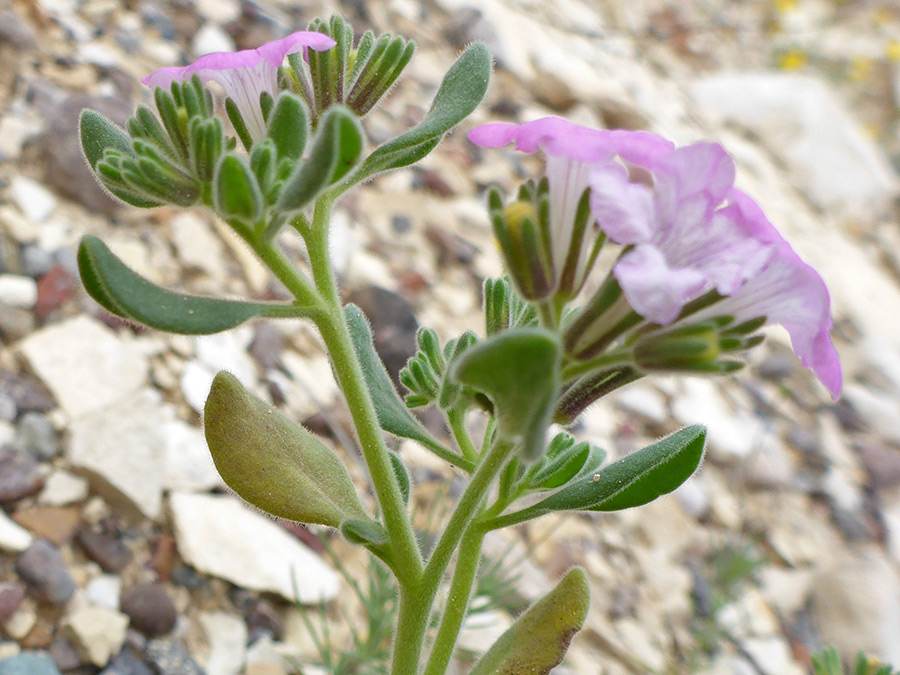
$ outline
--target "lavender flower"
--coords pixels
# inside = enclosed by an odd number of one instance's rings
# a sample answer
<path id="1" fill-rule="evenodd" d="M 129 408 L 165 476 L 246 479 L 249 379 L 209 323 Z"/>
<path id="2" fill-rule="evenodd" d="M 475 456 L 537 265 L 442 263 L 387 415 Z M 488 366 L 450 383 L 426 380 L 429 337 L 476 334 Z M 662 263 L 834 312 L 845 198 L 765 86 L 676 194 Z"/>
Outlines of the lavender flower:
<path id="1" fill-rule="evenodd" d="M 229 53 L 224 52 L 205 55 L 186 67 L 169 67 L 160 69 L 142 79 L 143 83 L 152 88 L 169 86 L 173 81 L 184 82 L 196 75 L 203 81 L 215 81 L 223 87 L 226 93 L 235 103 L 253 140 L 262 139 L 266 133 L 266 126 L 260 106 L 260 96 L 264 92 L 276 97 L 278 71 L 287 55 L 309 49 L 324 51 L 337 44 L 329 37 L 318 32 L 300 31 L 253 49 Z"/>
<path id="2" fill-rule="evenodd" d="M 471 129 L 468 138 L 478 146 L 492 148 L 515 142 L 518 150 L 530 153 L 542 150 L 547 157 L 546 175 L 548 180 L 551 230 L 551 253 L 557 291 L 572 298 L 582 287 L 592 261 L 591 251 L 601 232 L 596 221 L 590 222 L 584 233 L 578 233 L 573 226 L 580 199 L 589 187 L 592 172 L 607 163 L 618 154 L 628 161 L 638 164 L 650 163 L 673 148 L 673 144 L 660 137 L 646 132 L 612 131 L 596 130 L 576 125 L 559 118 L 549 117 L 521 125 L 502 123 L 487 124 Z M 565 276 L 564 288 L 560 285 Z"/>
<path id="3" fill-rule="evenodd" d="M 626 247 L 611 272 L 625 299 L 598 313 L 587 310 L 569 326 L 569 340 L 585 358 L 598 354 L 584 344 L 594 334 L 606 344 L 615 336 L 608 328 L 618 324 L 624 331 L 636 325 L 625 313 L 657 325 L 677 327 L 724 316 L 733 318 L 732 325 L 760 318 L 788 329 L 795 352 L 836 398 L 841 388 L 841 368 L 830 337 L 830 299 L 822 278 L 799 258 L 750 197 L 733 187 L 736 167 L 727 152 L 717 143 L 699 143 L 680 148 L 651 133 L 586 129 L 553 117 L 521 125 L 491 124 L 473 129 L 468 138 L 482 147 L 497 147 L 514 141 L 518 150 L 534 153 L 540 148 L 547 155 L 552 249 L 556 275 L 575 264 L 576 294 L 589 270 L 586 260 L 593 241 L 604 234 L 612 241 Z M 577 205 L 585 190 L 589 190 L 591 218 L 590 238 L 573 239 L 572 223 Z M 687 304 L 712 291 L 721 299 L 684 317 Z"/>

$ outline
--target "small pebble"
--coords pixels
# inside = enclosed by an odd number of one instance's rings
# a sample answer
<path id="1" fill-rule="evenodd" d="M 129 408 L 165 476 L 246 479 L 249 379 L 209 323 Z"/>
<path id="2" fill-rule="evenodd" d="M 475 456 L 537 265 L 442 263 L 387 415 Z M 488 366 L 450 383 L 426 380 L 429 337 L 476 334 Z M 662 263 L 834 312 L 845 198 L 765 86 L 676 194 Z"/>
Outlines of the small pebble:
<path id="1" fill-rule="evenodd" d="M 89 558 L 98 564 L 106 573 L 119 573 L 127 566 L 132 557 L 131 552 L 125 544 L 116 537 L 114 533 L 83 529 L 77 533 L 77 541 Z"/>
<path id="2" fill-rule="evenodd" d="M 48 272 L 53 265 L 53 259 L 51 253 L 36 245 L 25 245 L 21 251 L 21 261 L 24 274 L 33 279 L 37 280 Z"/>
<path id="3" fill-rule="evenodd" d="M 35 652 L 23 652 L 12 657 L 0 661 L 0 675 L 61 675 L 52 658 L 44 654 Z"/>
<path id="4" fill-rule="evenodd" d="M 122 594 L 120 606 L 122 612 L 128 615 L 131 620 L 131 626 L 149 637 L 159 637 L 167 634 L 174 629 L 177 619 L 177 609 L 163 586 L 157 583 L 144 583 L 127 590 Z"/>
<path id="5" fill-rule="evenodd" d="M 35 412 L 27 412 L 19 420 L 16 437 L 17 445 L 27 452 L 30 456 L 39 461 L 46 461 L 51 459 L 58 453 L 59 447 L 56 430 L 49 420 L 42 414 Z"/>
<path id="6" fill-rule="evenodd" d="M 0 623 L 6 622 L 20 606 L 25 594 L 25 587 L 19 584 L 5 582 L 0 584 Z"/>
<path id="7" fill-rule="evenodd" d="M 32 309 L 36 304 L 38 297 L 38 291 L 37 284 L 34 279 L 24 276 L 9 274 L 0 274 L 0 302 L 10 306 L 25 309 Z"/>
<path id="8" fill-rule="evenodd" d="M 36 540 L 30 548 L 19 556 L 15 564 L 16 571 L 20 577 L 26 584 L 30 594 L 40 601 L 50 604 L 63 604 L 71 598 L 75 591 L 75 585 L 58 550 L 49 542 L 45 540 Z"/>
<path id="9" fill-rule="evenodd" d="M 151 664 L 161 673 L 168 675 L 203 675 L 203 672 L 180 642 L 172 640 L 155 639 L 149 642 L 147 646 L 146 655 Z"/>
<path id="10" fill-rule="evenodd" d="M 4 451 L 0 451 L 0 502 L 12 502 L 37 493 L 43 486 L 43 480 L 39 465 L 30 457 L 19 455 Z"/>

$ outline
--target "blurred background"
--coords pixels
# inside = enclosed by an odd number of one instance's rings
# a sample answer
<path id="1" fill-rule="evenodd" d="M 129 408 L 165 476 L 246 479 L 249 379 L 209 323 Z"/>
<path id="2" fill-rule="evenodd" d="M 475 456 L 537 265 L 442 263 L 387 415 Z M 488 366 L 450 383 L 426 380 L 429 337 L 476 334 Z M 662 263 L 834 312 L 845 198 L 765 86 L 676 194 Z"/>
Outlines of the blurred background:
<path id="1" fill-rule="evenodd" d="M 0 673 L 263 675 L 384 672 L 392 608 L 390 584 L 380 571 L 335 534 L 266 519 L 227 494 L 207 455 L 198 415 L 214 373 L 225 368 L 339 449 L 365 491 L 365 477 L 325 357 L 312 330 L 301 322 L 258 322 L 209 338 L 172 337 L 125 324 L 104 313 L 80 288 L 75 257 L 79 237 L 95 233 L 135 269 L 159 284 L 196 293 L 273 298 L 285 294 L 234 235 L 205 212 L 120 207 L 103 195 L 82 162 L 76 131 L 79 110 L 91 106 L 120 123 L 151 97 L 138 79 L 161 66 L 182 65 L 205 53 L 255 47 L 338 11 L 358 29 L 399 33 L 418 42 L 418 51 L 392 95 L 365 122 L 371 147 L 421 120 L 440 79 L 462 47 L 475 39 L 488 43 L 497 67 L 485 104 L 420 165 L 378 178 L 338 202 L 332 249 L 346 295 L 373 320 L 378 348 L 393 374 L 413 351 L 417 324 L 435 327 L 443 340 L 480 327 L 480 281 L 502 272 L 483 204 L 487 185 L 514 189 L 540 165 L 512 150 L 480 151 L 464 139 L 468 127 L 491 120 L 526 121 L 553 113 L 592 126 L 652 130 L 683 144 L 705 139 L 721 142 L 737 159 L 739 186 L 754 196 L 803 258 L 819 270 L 832 292 L 836 344 L 845 368 L 845 394 L 836 404 L 792 355 L 785 333 L 774 329 L 743 372 L 724 379 L 655 378 L 630 385 L 589 410 L 575 429 L 618 457 L 684 424 L 709 425 L 709 456 L 701 472 L 677 492 L 641 509 L 610 515 L 549 517 L 489 539 L 482 584 L 455 669 L 467 673 L 466 657 L 484 651 L 520 611 L 574 563 L 586 566 L 594 588 L 590 616 L 558 674 L 682 673 L 797 675 L 809 672 L 809 654 L 831 643 L 849 657 L 860 649 L 900 666 L 900 4 L 886 0 L 712 0 L 684 3 L 643 0 L 348 0 L 341 2 L 217 0 L 3 0 L 0 14 Z M 408 442 L 397 449 L 414 472 L 414 504 L 427 546 L 460 486 L 452 470 Z M 284 246 L 300 260 L 299 242 L 285 235 Z"/>

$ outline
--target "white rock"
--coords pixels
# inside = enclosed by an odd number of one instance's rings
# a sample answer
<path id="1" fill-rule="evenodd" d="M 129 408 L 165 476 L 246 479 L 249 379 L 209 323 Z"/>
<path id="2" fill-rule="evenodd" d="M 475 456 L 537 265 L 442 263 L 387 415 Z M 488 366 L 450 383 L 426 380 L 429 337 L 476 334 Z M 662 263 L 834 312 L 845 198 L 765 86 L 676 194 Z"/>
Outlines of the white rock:
<path id="1" fill-rule="evenodd" d="M 78 50 L 78 57 L 82 61 L 101 68 L 113 68 L 118 66 L 120 58 L 118 51 L 106 45 L 94 41 L 85 43 L 79 45 Z"/>
<path id="2" fill-rule="evenodd" d="M 87 598 L 91 604 L 108 609 L 114 610 L 118 611 L 122 586 L 122 581 L 118 576 L 111 574 L 102 574 L 89 582 L 85 588 Z"/>
<path id="3" fill-rule="evenodd" d="M 180 387 L 187 403 L 198 413 L 202 413 L 205 402 L 210 390 L 215 374 L 208 367 L 196 360 L 191 360 L 185 364 L 180 380 Z"/>
<path id="4" fill-rule="evenodd" d="M 89 490 L 88 481 L 82 477 L 74 475 L 64 470 L 57 470 L 50 474 L 46 480 L 44 488 L 38 496 L 38 501 L 43 504 L 53 506 L 62 506 L 83 501 L 88 498 Z"/>
<path id="5" fill-rule="evenodd" d="M 843 395 L 872 429 L 891 441 L 900 442 L 900 404 L 895 397 L 886 394 L 878 393 L 854 383 L 848 383 L 843 390 Z"/>
<path id="6" fill-rule="evenodd" d="M 819 574 L 813 586 L 813 618 L 818 626 L 823 644 L 834 644 L 842 654 L 853 654 L 861 650 L 888 663 L 900 662 L 900 597 L 900 581 L 895 571 L 878 547 L 872 545 L 856 549 L 836 551 L 836 559 Z"/>
<path id="7" fill-rule="evenodd" d="M 794 661 L 790 647 L 785 638 L 779 635 L 762 638 L 752 638 L 742 641 L 741 645 L 761 669 L 765 675 L 804 675 L 807 671 Z"/>
<path id="8" fill-rule="evenodd" d="M 10 189 L 12 201 L 16 204 L 25 216 L 35 222 L 40 223 L 45 222 L 57 206 L 57 199 L 48 189 L 38 182 L 23 176 L 15 176 L 12 181 Z"/>
<path id="9" fill-rule="evenodd" d="M 194 36 L 192 43 L 192 50 L 195 56 L 200 56 L 215 52 L 231 52 L 235 51 L 235 45 L 231 37 L 217 24 L 208 22 L 201 27 Z"/>
<path id="10" fill-rule="evenodd" d="M 513 623 L 512 619 L 504 612 L 497 610 L 482 610 L 468 615 L 460 631 L 458 645 L 467 650 L 480 654 L 486 652 L 493 644 Z M 484 598 L 475 597 L 472 601 L 473 608 L 477 608 L 479 602 L 484 602 Z"/>
<path id="11" fill-rule="evenodd" d="M 0 206 L 0 223 L 9 235 L 14 239 L 21 244 L 32 243 L 38 239 L 39 233 L 39 226 L 24 216 L 16 209 L 9 205 Z"/>
<path id="12" fill-rule="evenodd" d="M 15 116 L 7 109 L 6 114 L 0 120 L 0 154 L 9 160 L 15 160 L 20 156 L 23 146 L 29 137 L 41 130 L 40 124 L 35 116 Z"/>
<path id="13" fill-rule="evenodd" d="M 874 211 L 887 205 L 897 192 L 900 182 L 883 153 L 874 142 L 863 135 L 855 119 L 824 82 L 803 75 L 766 73 L 721 73 L 702 78 L 692 86 L 691 92 L 701 104 L 718 112 L 727 119 L 737 121 L 757 131 L 773 150 L 784 155 L 809 196 L 823 209 L 846 208 L 855 215 L 871 218 Z"/>
<path id="14" fill-rule="evenodd" d="M 179 260 L 189 266 L 203 271 L 213 280 L 222 283 L 226 276 L 224 248 L 220 239 L 214 235 L 208 223 L 195 212 L 185 211 L 175 216 L 170 223 L 170 233 L 178 255 Z"/>
<path id="15" fill-rule="evenodd" d="M 216 469 L 209 451 L 202 431 L 179 420 L 173 420 L 166 423 L 162 428 L 165 451 L 165 461 L 164 488 L 171 491 L 204 491 L 224 484 Z"/>
<path id="16" fill-rule="evenodd" d="M 691 477 L 680 486 L 673 493 L 684 509 L 686 513 L 692 517 L 698 519 L 704 516 L 710 510 L 710 499 L 704 486 L 701 480 Z"/>
<path id="17" fill-rule="evenodd" d="M 724 461 L 745 457 L 765 439 L 769 432 L 760 420 L 743 411 L 732 411 L 720 393 L 715 383 L 711 380 L 699 378 L 691 378 L 683 381 L 683 393 L 675 397 L 673 405 L 673 415 L 682 424 L 702 424 L 706 426 L 710 452 L 716 455 Z"/>
<path id="18" fill-rule="evenodd" d="M 67 458 L 71 466 L 96 478 L 96 490 L 110 501 L 122 502 L 151 519 L 157 519 L 161 510 L 164 462 L 163 425 L 167 418 L 156 391 L 147 389 L 103 411 L 79 417 L 71 425 Z"/>
<path id="19" fill-rule="evenodd" d="M 35 625 L 37 618 L 36 606 L 27 598 L 6 621 L 3 625 L 4 632 L 10 637 L 17 640 L 21 640 L 29 634 Z"/>
<path id="20" fill-rule="evenodd" d="M 213 379 L 219 371 L 226 370 L 234 375 L 249 389 L 254 389 L 257 383 L 256 366 L 246 349 L 252 339 L 252 329 L 248 326 L 242 326 L 234 330 L 213 335 L 194 337 L 194 346 L 197 357 L 186 364 L 181 379 L 181 388 L 186 400 L 196 411 L 201 413 Z"/>
<path id="21" fill-rule="evenodd" d="M 10 640 L 0 640 L 0 662 L 11 657 L 15 656 L 21 652 L 21 649 L 17 642 Z"/>
<path id="22" fill-rule="evenodd" d="M 638 384 L 632 384 L 615 392 L 610 396 L 610 400 L 627 411 L 640 415 L 653 422 L 660 423 L 666 421 L 669 417 L 665 399 L 658 391 L 649 386 Z"/>
<path id="23" fill-rule="evenodd" d="M 7 516 L 4 511 L 0 510 L 0 550 L 14 553 L 18 553 L 26 550 L 33 543 L 33 537 L 30 532 L 13 521 Z"/>
<path id="24" fill-rule="evenodd" d="M 32 309 L 37 301 L 38 294 L 37 285 L 34 279 L 22 275 L 4 274 L 0 274 L 0 303 L 15 307 L 27 309 Z"/>
<path id="25" fill-rule="evenodd" d="M 178 548 L 184 560 L 201 571 L 227 580 L 244 588 L 277 593 L 289 600 L 296 600 L 291 575 L 296 577 L 297 597 L 303 604 L 330 600 L 338 593 L 339 576 L 315 554 L 271 520 L 246 506 L 235 497 L 182 493 L 175 493 L 169 498 Z"/>
<path id="26" fill-rule="evenodd" d="M 27 337 L 17 346 L 37 375 L 51 391 L 62 409 L 72 418 L 102 409 L 122 400 L 139 389 L 147 381 L 148 363 L 132 344 L 120 339 L 111 330 L 84 314 L 45 328 Z"/>
<path id="27" fill-rule="evenodd" d="M 201 613 L 198 618 L 209 642 L 209 654 L 203 665 L 207 675 L 237 675 L 242 672 L 246 658 L 246 647 L 248 636 L 247 628 L 243 618 L 225 612 L 218 611 Z"/>
<path id="28" fill-rule="evenodd" d="M 71 613 L 62 621 L 62 629 L 72 641 L 81 656 L 96 666 L 102 668 L 108 663 L 111 656 L 118 653 L 124 642 L 129 621 L 128 616 L 112 609 L 96 606 L 88 606 Z"/>
<path id="29" fill-rule="evenodd" d="M 0 421 L 0 447 L 9 443 L 15 438 L 16 430 L 14 426 L 8 422 Z M 15 413 L 13 410 L 13 416 Z"/>
<path id="30" fill-rule="evenodd" d="M 239 0 L 197 0 L 194 4 L 197 13 L 209 21 L 216 22 L 220 24 L 226 24 L 238 19 L 241 15 L 241 4 Z"/>

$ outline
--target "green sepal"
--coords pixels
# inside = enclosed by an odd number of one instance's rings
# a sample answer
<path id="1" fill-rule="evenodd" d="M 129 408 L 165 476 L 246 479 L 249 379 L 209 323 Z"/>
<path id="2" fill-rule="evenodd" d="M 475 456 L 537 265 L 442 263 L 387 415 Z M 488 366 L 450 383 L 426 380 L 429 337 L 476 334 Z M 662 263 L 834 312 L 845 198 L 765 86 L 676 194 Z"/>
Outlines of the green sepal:
<path id="1" fill-rule="evenodd" d="M 208 118 L 195 118 L 191 120 L 189 130 L 191 150 L 191 164 L 195 175 L 202 181 L 211 182 L 215 174 L 215 169 L 225 149 L 224 129 L 221 120 L 215 116 Z"/>
<path id="2" fill-rule="evenodd" d="M 309 431 L 289 420 L 276 409 L 246 390 L 233 375 L 223 371 L 216 374 L 204 408 L 204 430 L 214 463 L 225 483 L 243 499 L 271 515 L 297 522 L 320 524 L 337 528 L 349 520 L 369 521 L 345 467 L 339 458 Z"/>
<path id="3" fill-rule="evenodd" d="M 269 116 L 267 135 L 274 142 L 279 160 L 286 159 L 297 160 L 302 156 L 309 134 L 309 115 L 307 107 L 300 97 L 284 90 L 279 96 L 272 111 Z"/>
<path id="4" fill-rule="evenodd" d="M 440 445 L 411 414 L 397 393 L 383 364 L 375 351 L 371 333 L 367 319 L 359 307 L 351 304 L 344 307 L 344 312 L 356 354 L 359 360 L 371 398 L 375 407 L 377 418 L 382 429 L 396 436 L 417 441 L 428 447 L 440 447 Z"/>
<path id="5" fill-rule="evenodd" d="M 515 291 L 507 280 L 503 278 L 487 278 L 483 285 L 483 300 L 485 315 L 485 331 L 488 338 L 510 328 L 523 327 L 535 327 L 539 325 L 537 313 L 533 305 L 523 300 Z"/>
<path id="6" fill-rule="evenodd" d="M 346 101 L 347 105 L 362 117 L 369 112 L 394 84 L 410 61 L 415 51 L 415 43 L 388 34 L 380 36 L 371 53 L 366 59 L 364 66 L 358 74 L 347 94 Z"/>
<path id="7" fill-rule="evenodd" d="M 391 141 L 380 146 L 368 156 L 354 176 L 353 183 L 362 181 L 377 173 L 406 166 L 424 157 L 440 142 L 441 138 L 474 110 L 484 97 L 489 83 L 491 68 L 491 55 L 483 43 L 473 43 L 460 56 L 445 75 L 428 112 L 420 124 Z"/>
<path id="8" fill-rule="evenodd" d="M 676 432 L 651 445 L 631 454 L 596 472 L 567 485 L 557 492 L 526 510 L 537 514 L 565 510 L 598 511 L 616 511 L 643 505 L 673 491 L 692 475 L 699 465 L 703 457 L 706 435 L 705 426 L 693 425 Z"/>
<path id="9" fill-rule="evenodd" d="M 240 140 L 245 149 L 249 152 L 252 149 L 253 141 L 239 108 L 235 102 L 230 97 L 225 99 L 225 109 L 226 115 L 231 123 L 236 135 Z"/>
<path id="10" fill-rule="evenodd" d="M 289 314 L 293 306 L 270 303 L 259 303 L 202 297 L 178 293 L 161 288 L 135 273 L 117 258 L 102 241 L 92 236 L 85 236 L 81 241 L 78 252 L 78 265 L 83 284 L 91 297 L 112 314 L 166 332 L 194 335 L 209 334 L 229 329 L 257 316 L 276 316 L 281 313 Z"/>
<path id="11" fill-rule="evenodd" d="M 222 159 L 216 169 L 213 190 L 213 201 L 216 211 L 226 222 L 236 220 L 251 227 L 261 220 L 263 209 L 263 199 L 261 189 L 255 176 L 245 159 L 233 153 L 228 153 Z"/>
<path id="12" fill-rule="evenodd" d="M 544 451 L 546 435 L 560 383 L 561 346 L 557 335 L 543 329 L 531 328 L 520 328 L 506 331 L 473 346 L 464 353 L 453 369 L 451 375 L 456 381 L 485 394 L 492 400 L 500 436 L 508 441 L 521 443 L 520 458 L 526 463 L 536 461 Z"/>
<path id="13" fill-rule="evenodd" d="M 556 587 L 526 610 L 508 630 L 504 632 L 470 671 L 471 675 L 546 675 L 562 661 L 575 634 L 583 628 L 590 603 L 590 590 L 588 577 L 583 569 L 576 567 L 566 573 Z"/>
<path id="14" fill-rule="evenodd" d="M 386 529 L 381 525 L 375 521 L 367 519 L 348 519 L 340 524 L 340 531 L 343 537 L 349 542 L 355 545 L 378 548 L 385 547 L 388 543 L 388 535 Z"/>
<path id="15" fill-rule="evenodd" d="M 352 169 L 361 155 L 364 143 L 362 129 L 357 118 L 344 106 L 337 105 L 331 107 L 319 121 L 318 128 L 307 160 L 298 166 L 283 187 L 276 206 L 279 211 L 286 212 L 302 209 L 324 190 Z"/>

